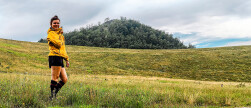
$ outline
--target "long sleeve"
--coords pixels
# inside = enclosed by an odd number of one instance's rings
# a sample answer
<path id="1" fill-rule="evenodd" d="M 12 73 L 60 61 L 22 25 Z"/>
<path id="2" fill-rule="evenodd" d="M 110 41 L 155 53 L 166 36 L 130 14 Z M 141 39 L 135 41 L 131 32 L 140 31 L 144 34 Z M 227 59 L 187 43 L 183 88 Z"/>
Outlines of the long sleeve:
<path id="1" fill-rule="evenodd" d="M 67 54 L 63 55 L 64 57 L 63 58 L 67 61 L 69 61 L 69 58 Z"/>
<path id="2" fill-rule="evenodd" d="M 64 47 L 64 52 L 62 54 L 63 58 L 67 61 L 69 61 L 69 58 L 65 48 L 65 44 Z"/>
<path id="3" fill-rule="evenodd" d="M 49 44 L 53 44 L 56 48 L 61 48 L 62 44 L 62 40 L 59 39 L 59 36 L 59 35 L 54 32 L 49 32 L 48 37 L 47 35 L 47 39 L 49 43 Z M 56 38 L 57 36 L 58 38 L 58 39 Z"/>

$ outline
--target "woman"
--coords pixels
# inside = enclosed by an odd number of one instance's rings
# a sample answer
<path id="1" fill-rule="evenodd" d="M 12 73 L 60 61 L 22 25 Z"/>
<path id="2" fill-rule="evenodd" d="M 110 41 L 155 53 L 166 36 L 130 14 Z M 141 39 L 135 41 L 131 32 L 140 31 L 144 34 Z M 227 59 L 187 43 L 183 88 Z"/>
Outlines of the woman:
<path id="1" fill-rule="evenodd" d="M 51 80 L 51 84 L 50 86 L 51 90 L 51 94 L 50 99 L 55 98 L 56 98 L 56 95 L 58 92 L 67 81 L 67 75 L 64 67 L 63 58 L 66 62 L 66 67 L 69 67 L 69 59 L 65 49 L 65 40 L 63 34 L 63 30 L 61 26 L 60 28 L 60 19 L 55 14 L 55 16 L 51 18 L 50 25 L 51 26 L 48 31 L 48 35 L 47 38 L 50 52 L 49 55 L 49 68 L 51 68 L 51 73 L 52 75 Z M 60 77 L 61 81 L 58 82 L 58 78 Z"/>

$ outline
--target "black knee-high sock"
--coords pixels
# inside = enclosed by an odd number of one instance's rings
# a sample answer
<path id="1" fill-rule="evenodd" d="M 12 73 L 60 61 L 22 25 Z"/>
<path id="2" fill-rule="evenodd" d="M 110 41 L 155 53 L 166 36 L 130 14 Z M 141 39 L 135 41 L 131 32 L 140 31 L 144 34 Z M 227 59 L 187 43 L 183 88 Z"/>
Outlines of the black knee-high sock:
<path id="1" fill-rule="evenodd" d="M 65 83 L 63 81 L 59 81 L 61 82 L 57 83 L 56 89 L 55 93 L 57 94 L 58 92 L 62 87 Z"/>
<path id="2" fill-rule="evenodd" d="M 50 84 L 51 91 L 51 95 L 53 95 L 53 91 L 56 87 L 57 86 L 57 82 L 53 80 L 51 80 L 51 86 Z"/>

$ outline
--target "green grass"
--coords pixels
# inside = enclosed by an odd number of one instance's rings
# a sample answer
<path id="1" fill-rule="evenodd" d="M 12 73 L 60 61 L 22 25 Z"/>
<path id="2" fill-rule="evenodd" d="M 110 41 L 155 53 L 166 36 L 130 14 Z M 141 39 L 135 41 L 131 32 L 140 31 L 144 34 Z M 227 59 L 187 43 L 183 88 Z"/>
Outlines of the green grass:
<path id="1" fill-rule="evenodd" d="M 127 75 L 150 76 L 154 76 L 170 78 L 191 79 L 195 80 L 218 81 L 228 81 L 247 82 L 251 82 L 251 46 L 224 47 L 220 48 L 187 49 L 171 50 L 152 50 L 130 49 L 125 49 L 103 48 L 96 47 L 74 46 L 68 45 L 66 46 L 70 61 L 71 67 L 67 71 L 71 74 L 91 74 L 114 75 Z M 48 66 L 48 54 L 49 52 L 47 43 L 42 43 L 26 42 L 0 39 L 0 68 L 1 72 L 22 73 L 28 72 L 30 74 L 36 74 L 45 75 L 45 73 L 49 71 Z"/>
<path id="2" fill-rule="evenodd" d="M 189 80 L 173 79 L 154 77 L 128 76 L 100 75 L 76 75 L 74 74 L 69 76 L 69 80 L 59 93 L 57 100 L 49 101 L 50 87 L 49 89 L 50 81 L 50 76 L 36 75 L 9 73 L 0 73 L 0 93 L 1 97 L 0 102 L 1 107 L 77 107 L 134 107 L 200 107 L 204 106 L 221 107 L 238 107 L 251 106 L 251 83 L 245 83 L 244 86 L 239 87 L 237 82 L 213 82 Z M 222 83 L 224 86 L 220 87 Z"/>

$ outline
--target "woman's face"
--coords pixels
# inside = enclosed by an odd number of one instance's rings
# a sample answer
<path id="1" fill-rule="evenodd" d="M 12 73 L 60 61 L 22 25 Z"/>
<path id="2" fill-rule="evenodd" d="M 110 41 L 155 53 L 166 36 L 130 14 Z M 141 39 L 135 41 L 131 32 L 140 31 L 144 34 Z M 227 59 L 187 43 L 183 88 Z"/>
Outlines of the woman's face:
<path id="1" fill-rule="evenodd" d="M 53 29 L 57 30 L 60 26 L 60 21 L 58 20 L 53 20 L 51 26 Z"/>

